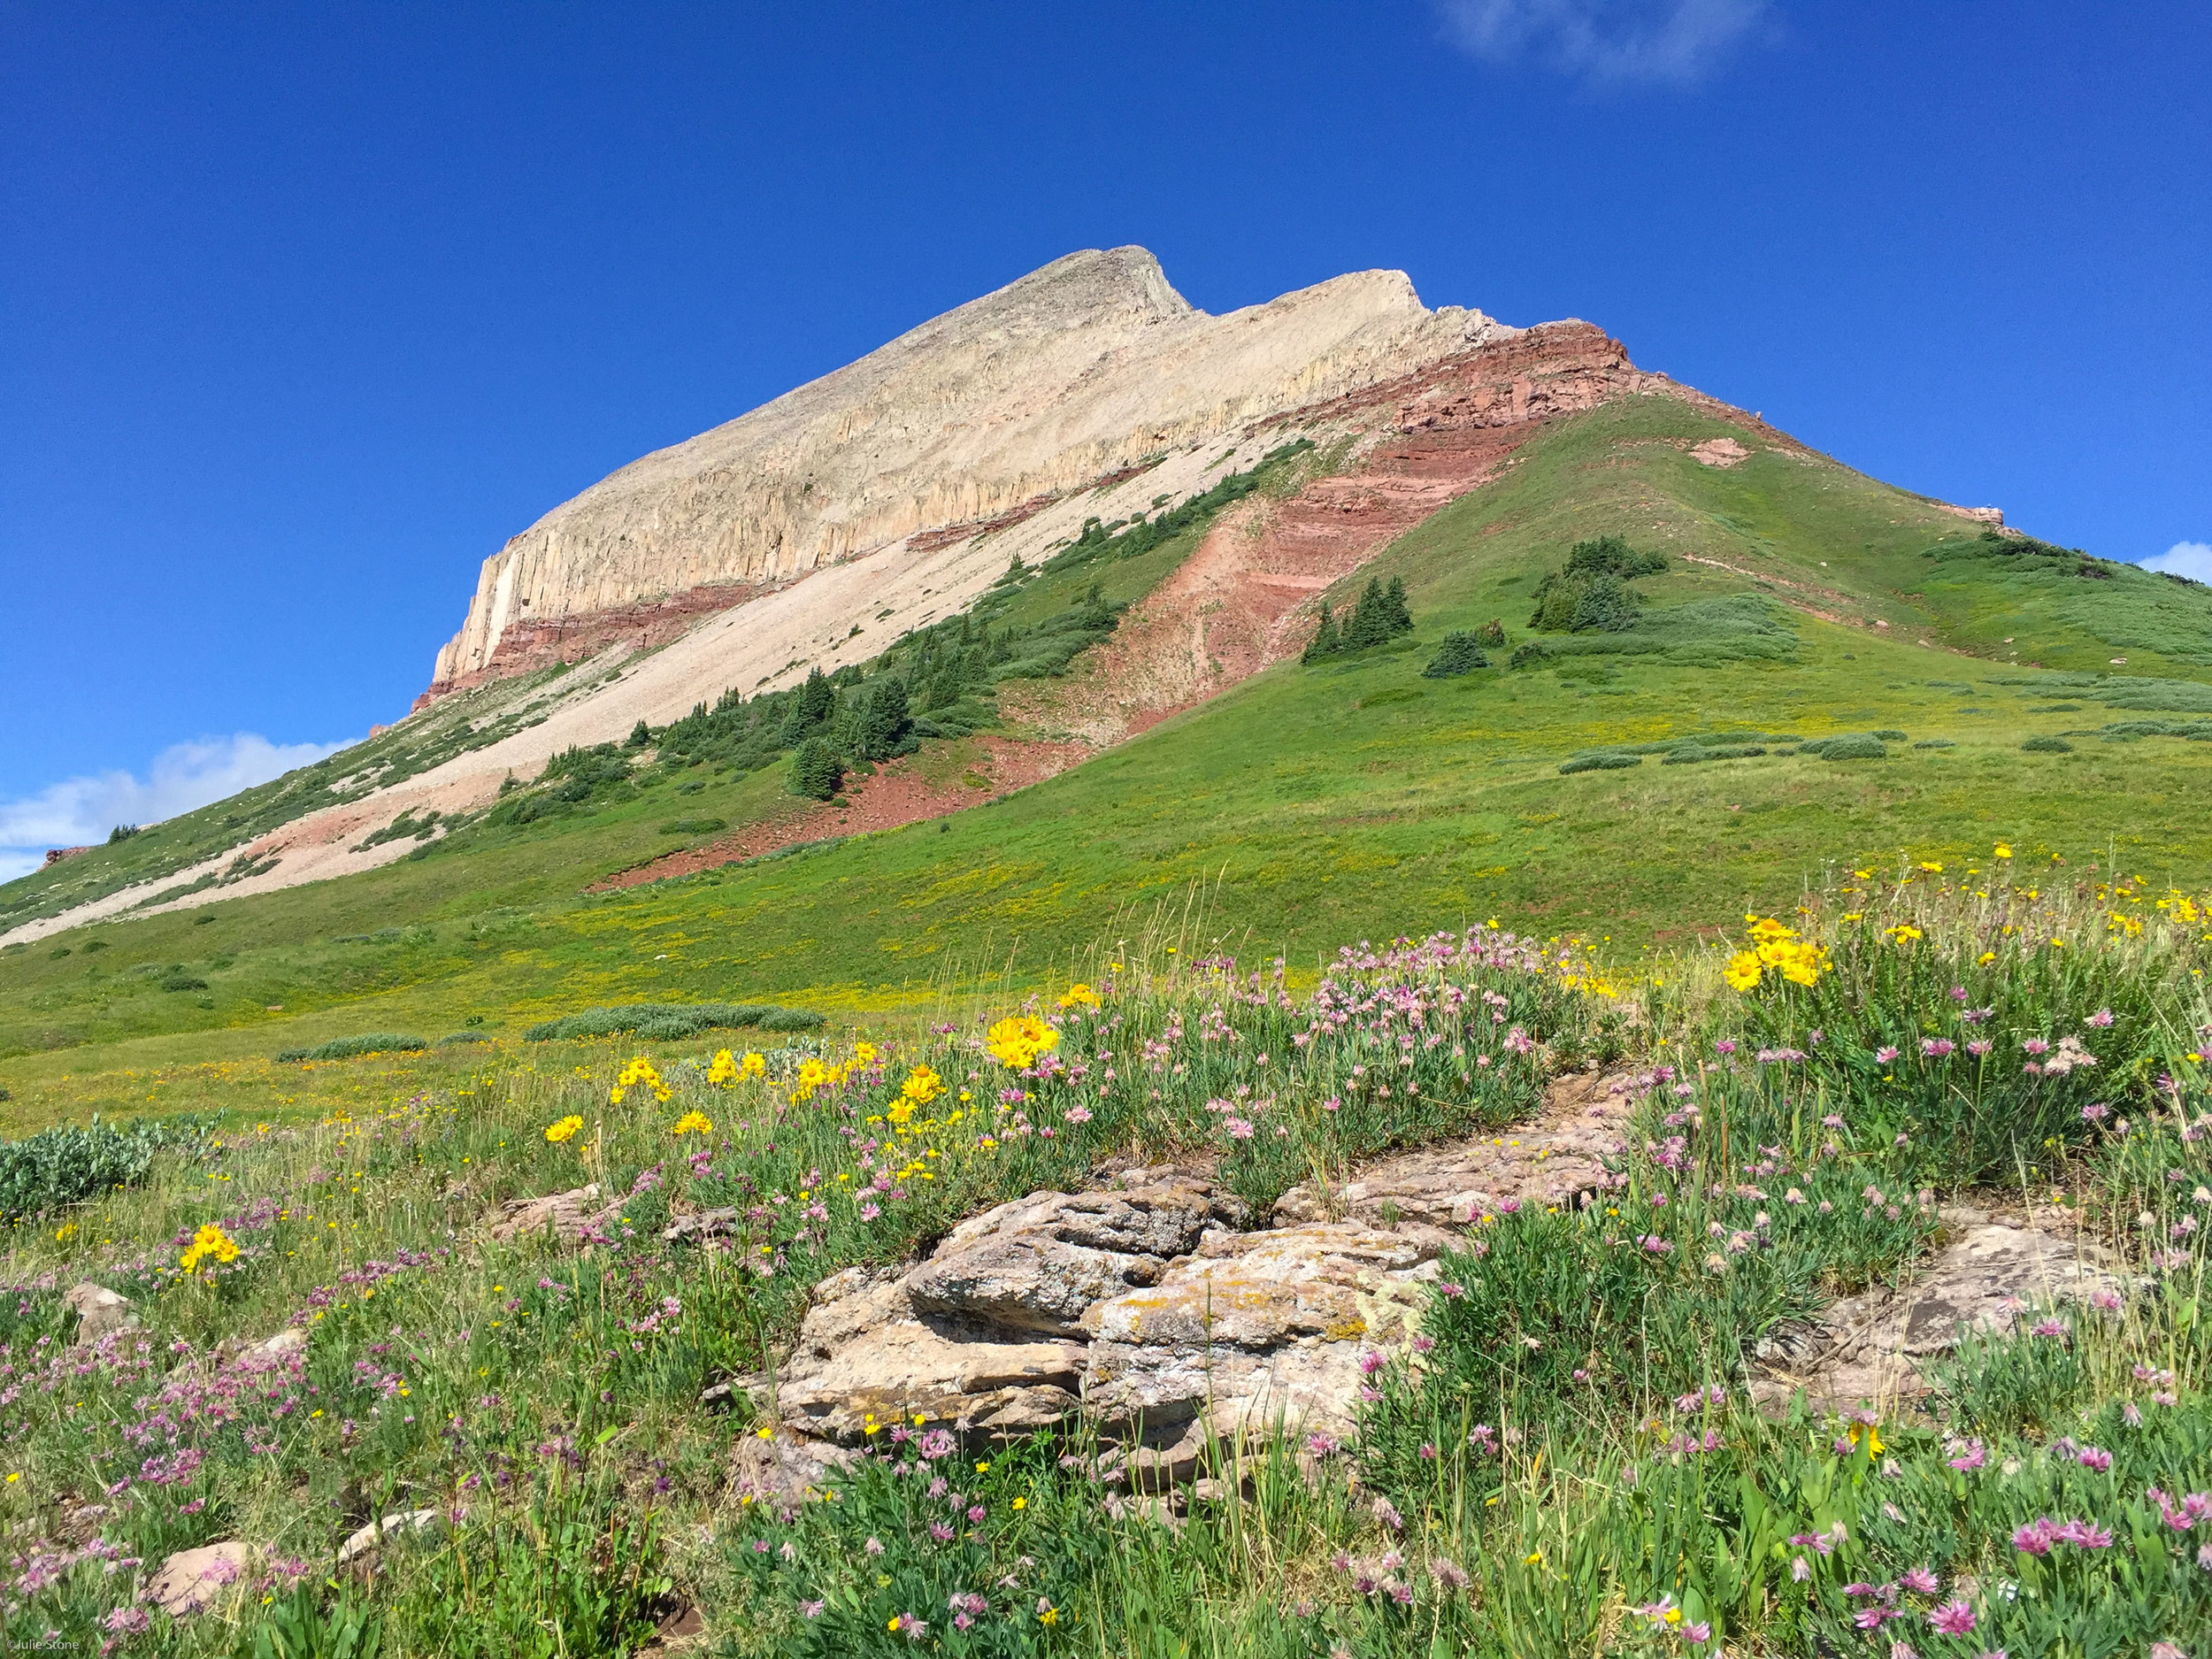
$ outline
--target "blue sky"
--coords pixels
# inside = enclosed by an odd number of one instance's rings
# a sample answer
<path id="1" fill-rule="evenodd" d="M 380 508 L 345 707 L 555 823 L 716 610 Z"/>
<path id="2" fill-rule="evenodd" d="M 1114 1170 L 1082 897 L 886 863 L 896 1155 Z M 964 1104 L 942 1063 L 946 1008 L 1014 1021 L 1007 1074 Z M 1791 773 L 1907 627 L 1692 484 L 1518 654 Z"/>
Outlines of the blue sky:
<path id="1" fill-rule="evenodd" d="M 636 455 L 703 430 L 1071 249 L 1142 242 L 1194 303 L 1220 311 L 1364 266 L 1406 269 L 1427 302 L 1473 304 L 1516 324 L 1578 314 L 1624 338 L 1636 360 L 1745 405 L 1855 466 L 2111 557 L 2212 564 L 2212 13 L 2193 4 L 1816 4 L 1790 0 L 1400 0 L 1235 7 L 471 5 L 1 5 L 0 583 L 11 624 L 0 667 L 0 875 L 34 848 L 209 799 L 402 712 L 462 616 L 479 561 L 547 509 Z"/>

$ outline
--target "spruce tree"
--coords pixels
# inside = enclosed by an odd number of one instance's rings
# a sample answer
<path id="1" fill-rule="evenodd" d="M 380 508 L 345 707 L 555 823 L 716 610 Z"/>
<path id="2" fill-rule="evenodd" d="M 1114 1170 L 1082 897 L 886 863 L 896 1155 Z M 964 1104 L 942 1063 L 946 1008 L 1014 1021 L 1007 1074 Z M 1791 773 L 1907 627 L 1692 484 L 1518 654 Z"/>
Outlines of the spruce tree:
<path id="1" fill-rule="evenodd" d="M 1387 621 L 1387 603 L 1379 578 L 1371 578 L 1356 607 L 1352 619 L 1343 634 L 1343 649 L 1348 651 L 1363 649 L 1383 642 L 1390 636 Z"/>
<path id="2" fill-rule="evenodd" d="M 1413 631 L 1414 624 L 1410 615 L 1406 588 L 1402 576 L 1393 575 L 1384 595 L 1386 605 L 1385 617 L 1389 637 Z"/>
<path id="3" fill-rule="evenodd" d="M 1330 606 L 1325 599 L 1321 607 L 1319 626 L 1316 634 L 1302 655 L 1302 663 L 1311 664 L 1342 651 L 1343 643 Z"/>
<path id="4" fill-rule="evenodd" d="M 841 784 L 844 768 L 841 762 L 826 739 L 817 735 L 803 743 L 795 756 L 791 769 L 790 786 L 793 794 L 807 798 L 826 801 L 835 796 Z"/>
<path id="5" fill-rule="evenodd" d="M 877 680 L 867 694 L 867 700 L 861 716 L 858 747 L 863 757 L 873 761 L 887 760 L 900 752 L 911 727 L 907 691 L 904 682 L 894 675 Z"/>
<path id="6" fill-rule="evenodd" d="M 650 730 L 646 721 L 640 718 L 634 726 L 626 741 L 627 748 L 641 749 L 649 746 L 652 741 Z"/>

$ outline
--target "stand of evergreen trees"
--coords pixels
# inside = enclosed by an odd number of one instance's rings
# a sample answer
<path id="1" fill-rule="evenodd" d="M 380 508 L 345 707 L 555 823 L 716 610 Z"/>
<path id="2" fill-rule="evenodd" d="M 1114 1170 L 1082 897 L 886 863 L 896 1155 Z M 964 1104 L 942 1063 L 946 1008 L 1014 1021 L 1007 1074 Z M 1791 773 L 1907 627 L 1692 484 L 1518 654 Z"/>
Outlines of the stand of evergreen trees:
<path id="1" fill-rule="evenodd" d="M 1307 664 L 1379 645 L 1413 630 L 1403 578 L 1394 575 L 1386 588 L 1379 578 L 1371 578 L 1348 619 L 1340 627 L 1325 600 L 1317 633 L 1302 655 L 1302 661 Z"/>
<path id="2" fill-rule="evenodd" d="M 1573 544 L 1564 568 L 1547 573 L 1535 590 L 1536 607 L 1527 626 L 1539 631 L 1555 633 L 1624 632 L 1635 627 L 1640 617 L 1643 595 L 1632 585 L 1634 578 L 1663 572 L 1668 565 L 1663 553 L 1636 550 L 1618 536 L 1609 535 Z"/>

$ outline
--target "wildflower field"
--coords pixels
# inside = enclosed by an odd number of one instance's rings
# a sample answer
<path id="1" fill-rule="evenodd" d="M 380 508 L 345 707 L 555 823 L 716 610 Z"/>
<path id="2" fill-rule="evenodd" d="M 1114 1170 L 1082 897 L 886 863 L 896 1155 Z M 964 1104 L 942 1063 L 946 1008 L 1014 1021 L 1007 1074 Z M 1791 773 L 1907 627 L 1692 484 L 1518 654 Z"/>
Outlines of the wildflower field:
<path id="1" fill-rule="evenodd" d="M 1784 912 L 1751 914 L 1716 947 L 1620 963 L 1487 927 L 1341 950 L 1294 986 L 1283 964 L 1157 948 L 1102 950 L 1043 993 L 977 987 L 928 1015 L 829 1029 L 495 1041 L 315 1064 L 304 1077 L 374 1079 L 357 1099 L 264 1118 L 190 1117 L 134 1151 L 26 1156 L 5 1173 L 13 1229 L 0 1317 L 0 1501 L 8 1644 L 127 1654 L 1502 1655 L 2212 1655 L 2212 1357 L 2200 1317 L 2212 1215 L 2212 1018 L 2202 977 L 2212 927 L 2203 895 L 2027 867 L 2002 844 L 1972 860 L 1846 867 Z M 1633 1129 L 1582 1202 L 1476 1213 L 1440 1259 L 1409 1345 L 1364 1358 L 1348 1437 L 1288 1420 L 1210 1448 L 1211 1494 L 1170 1517 L 1102 1473 L 1095 1424 L 1001 1440 L 886 1414 L 854 1463 L 803 1502 L 764 1502 L 734 1472 L 746 1443 L 778 1433 L 777 1370 L 817 1282 L 846 1267 L 909 1262 L 966 1215 L 1037 1190 L 1079 1190 L 1111 1159 L 1202 1165 L 1258 1218 L 1294 1187 L 1329 1194 L 1379 1153 L 1505 1131 L 1539 1110 L 1549 1079 L 1593 1069 L 1622 1081 Z M 1960 1201 L 2040 1220 L 2109 1254 L 2109 1283 L 1941 1358 L 1926 1398 L 1837 1412 L 1755 1389 L 1762 1346 L 1837 1299 L 1908 1278 L 1944 1245 Z M 156 1570 L 180 1550 L 247 1540 L 190 1613 L 165 1609 Z M 596 1187 L 574 1227 L 494 1228 L 510 1202 Z M 135 1320 L 94 1338 L 67 1294 L 88 1283 L 128 1296 Z"/>

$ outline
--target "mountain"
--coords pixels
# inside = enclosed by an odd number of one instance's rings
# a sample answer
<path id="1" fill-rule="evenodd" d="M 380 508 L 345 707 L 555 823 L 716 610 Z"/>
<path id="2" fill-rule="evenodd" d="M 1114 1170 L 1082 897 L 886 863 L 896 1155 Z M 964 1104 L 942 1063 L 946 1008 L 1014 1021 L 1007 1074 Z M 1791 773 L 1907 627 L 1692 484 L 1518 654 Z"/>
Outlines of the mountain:
<path id="1" fill-rule="evenodd" d="M 1475 311 L 1425 310 L 1402 272 L 1356 273 L 1217 319 L 1189 306 L 1144 249 L 1077 252 L 918 327 L 864 357 L 711 431 L 631 464 L 545 516 L 485 562 L 464 626 L 439 654 L 428 698 L 618 641 L 672 639 L 695 618 L 743 604 L 781 584 L 851 559 L 889 561 L 1014 523 L 1172 452 L 1193 452 L 1250 423 L 1378 384 L 1517 333 Z"/>
<path id="2" fill-rule="evenodd" d="M 1023 976 L 1155 926 L 1302 960 L 1346 942 L 1500 916 L 1628 955 L 1699 938 L 1838 858 L 1974 858 L 2001 839 L 2045 857 L 2193 882 L 2212 869 L 2201 800 L 2212 738 L 2212 591 L 2005 529 L 1990 509 L 1962 510 L 1864 477 L 1745 412 L 1635 366 L 1622 345 L 1586 322 L 1509 328 L 1471 311 L 1424 310 L 1402 275 L 1363 273 L 1217 319 L 1188 308 L 1141 250 L 1071 256 L 795 393 L 595 485 L 495 555 L 425 705 L 393 727 L 314 766 L 0 887 L 0 1085 L 53 1102 L 127 1104 L 142 1062 L 238 1059 L 305 1041 L 480 1020 L 491 1030 L 605 1001 L 762 995 L 834 1008 L 895 1004 L 986 960 Z M 1396 579 L 1407 611 L 1358 650 L 1309 656 L 1326 604 L 1340 632 Z M 842 765 L 826 798 L 794 792 L 799 760 Z"/>

